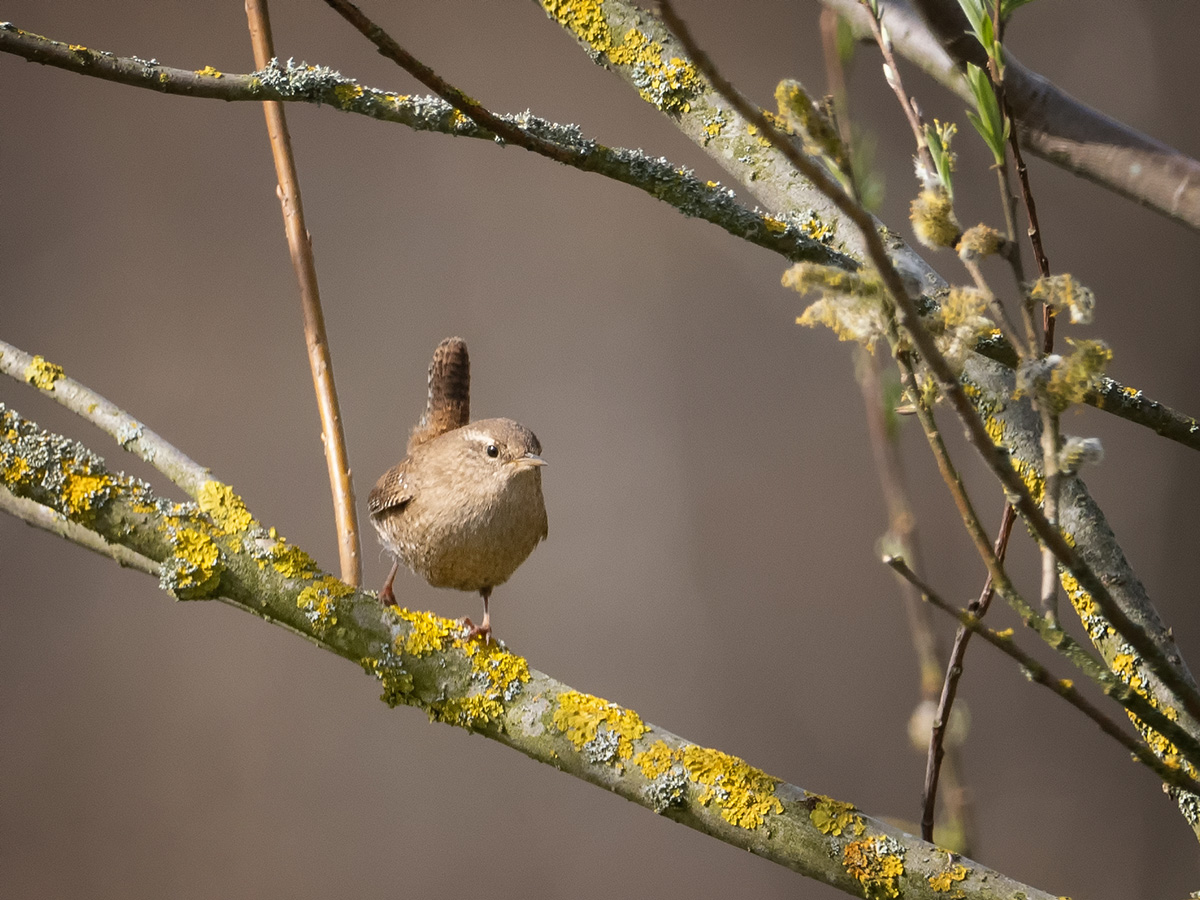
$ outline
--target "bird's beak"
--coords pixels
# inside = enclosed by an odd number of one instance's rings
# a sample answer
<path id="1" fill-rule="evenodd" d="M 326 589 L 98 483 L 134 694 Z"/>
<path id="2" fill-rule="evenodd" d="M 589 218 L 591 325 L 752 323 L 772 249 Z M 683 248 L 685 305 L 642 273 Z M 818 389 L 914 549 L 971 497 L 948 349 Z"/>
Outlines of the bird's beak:
<path id="1" fill-rule="evenodd" d="M 519 469 L 528 468 L 534 468 L 544 466 L 547 464 L 543 458 L 533 453 L 528 453 L 513 460 L 511 464 L 515 466 Z"/>

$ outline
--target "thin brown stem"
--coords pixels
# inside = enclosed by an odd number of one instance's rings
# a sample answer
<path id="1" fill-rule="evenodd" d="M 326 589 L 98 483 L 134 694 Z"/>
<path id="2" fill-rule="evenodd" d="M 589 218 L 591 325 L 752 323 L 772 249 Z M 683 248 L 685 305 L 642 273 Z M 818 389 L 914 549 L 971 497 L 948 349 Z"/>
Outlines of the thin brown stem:
<path id="1" fill-rule="evenodd" d="M 880 21 L 872 15 L 868 16 L 873 36 L 884 58 L 885 70 L 885 79 L 897 98 L 914 136 L 921 164 L 931 178 L 937 172 L 926 139 L 924 123 L 914 100 L 905 89 L 897 65 L 890 39 L 884 35 Z"/>
<path id="2" fill-rule="evenodd" d="M 571 166 L 580 152 L 537 137 L 496 115 L 439 76 L 436 72 L 413 56 L 385 31 L 368 17 L 354 4 L 345 0 L 326 0 L 324 1 L 377 47 L 380 54 L 393 61 L 432 91 L 481 127 L 490 131 L 505 142 L 520 146 Z"/>
<path id="3" fill-rule="evenodd" d="M 957 608 L 943 599 L 918 577 L 901 558 L 891 557 L 883 561 L 918 588 L 928 602 L 957 619 L 961 626 L 976 634 L 1017 662 L 1030 681 L 1048 688 L 1092 720 L 1103 732 L 1116 740 L 1140 762 L 1152 770 L 1166 783 L 1192 793 L 1200 793 L 1200 783 L 1186 775 L 1183 770 L 1171 766 L 1156 757 L 1145 744 L 1130 735 L 1076 690 L 1070 680 L 1056 678 L 1034 658 L 1016 646 L 1010 637 L 1002 636 L 981 624 L 977 616 Z"/>
<path id="4" fill-rule="evenodd" d="M 1030 349 L 1027 344 L 1023 343 L 1017 330 L 1003 305 L 987 283 L 978 262 L 971 258 L 961 258 L 962 264 L 971 276 L 976 287 L 986 299 L 993 318 L 1005 338 L 1011 344 L 1020 357 L 1026 356 Z"/>
<path id="5" fill-rule="evenodd" d="M 324 323 L 310 234 L 305 224 L 298 176 L 282 103 L 265 100 L 263 104 L 278 182 L 277 192 L 281 205 L 289 248 L 300 289 L 306 343 L 322 425 L 322 436 L 332 492 L 338 540 L 341 578 L 347 584 L 358 586 L 361 582 L 361 565 L 358 527 L 351 473 L 334 378 L 332 360 Z M 256 66 L 262 70 L 274 56 L 266 0 L 246 0 L 245 5 Z"/>
<path id="6" fill-rule="evenodd" d="M 923 788 L 921 826 L 923 835 L 929 835 L 925 839 L 932 840 L 937 795 L 943 760 L 946 754 L 944 746 L 945 737 L 963 670 L 963 662 L 972 631 L 960 624 L 952 646 L 930 735 Z M 1006 503 L 994 550 L 997 560 L 1004 562 L 1008 541 L 1016 518 L 1015 509 Z M 979 620 L 985 615 L 995 592 L 993 580 L 989 573 L 979 597 L 968 606 L 967 611 Z"/>
<path id="7" fill-rule="evenodd" d="M 667 0 L 660 0 L 659 7 L 663 18 L 694 63 L 723 98 L 788 160 L 818 191 L 830 199 L 861 234 L 866 255 L 878 273 L 896 312 L 896 324 L 906 333 L 936 379 L 937 384 L 964 425 L 967 438 L 1000 482 L 1023 518 L 1094 601 L 1114 629 L 1141 655 L 1150 670 L 1196 721 L 1200 721 L 1200 693 L 1192 687 L 1163 651 L 1116 602 L 1107 588 L 1057 529 L 1051 527 L 1011 462 L 1007 451 L 994 444 L 978 413 L 920 317 L 915 303 L 909 296 L 869 212 L 852 200 L 828 174 L 790 143 L 763 114 L 761 110 L 740 94 L 716 69 Z M 990 556 L 990 543 L 984 538 L 984 547 Z"/>

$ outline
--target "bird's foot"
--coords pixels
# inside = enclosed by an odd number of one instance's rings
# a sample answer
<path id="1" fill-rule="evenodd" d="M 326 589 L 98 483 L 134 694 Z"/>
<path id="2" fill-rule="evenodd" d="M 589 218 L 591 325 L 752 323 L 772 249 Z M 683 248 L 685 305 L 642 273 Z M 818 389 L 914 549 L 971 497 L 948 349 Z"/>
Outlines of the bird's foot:
<path id="1" fill-rule="evenodd" d="M 464 641 L 469 641 L 477 637 L 482 637 L 485 644 L 490 644 L 492 641 L 492 630 L 490 623 L 486 617 L 480 625 L 475 625 L 469 617 L 464 617 L 459 620 L 460 625 L 466 629 L 462 639 Z"/>
<path id="2" fill-rule="evenodd" d="M 386 606 L 398 606 L 390 581 L 378 592 L 378 598 L 381 605 Z"/>

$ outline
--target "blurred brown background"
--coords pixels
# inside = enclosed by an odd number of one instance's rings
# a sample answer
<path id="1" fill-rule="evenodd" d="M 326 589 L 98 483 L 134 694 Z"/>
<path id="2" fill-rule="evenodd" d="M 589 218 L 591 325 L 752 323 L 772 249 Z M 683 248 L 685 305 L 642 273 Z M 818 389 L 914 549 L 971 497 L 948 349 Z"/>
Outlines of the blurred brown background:
<path id="1" fill-rule="evenodd" d="M 904 736 L 918 686 L 902 605 L 874 546 L 885 525 L 849 351 L 829 334 L 793 326 L 804 301 L 779 287 L 782 260 L 627 188 L 509 150 L 295 104 L 288 105 L 361 507 L 374 478 L 395 461 L 424 400 L 426 362 L 438 339 L 461 333 L 473 352 L 475 414 L 513 416 L 535 428 L 546 449 L 551 538 L 494 597 L 497 631 L 536 667 L 804 787 L 856 802 L 872 814 L 916 819 L 923 761 Z M 379 703 L 377 686 L 352 665 L 219 603 L 174 604 L 147 578 L 0 515 L 1 876 L 9 897 L 428 897 L 841 896 L 482 740 Z M 255 514 L 336 570 L 328 484 L 261 107 L 155 95 L 0 57 L 0 165 L 4 171 L 0 336 L 50 359 L 143 420 L 242 492 Z M 974 719 L 965 751 L 982 861 L 1051 892 L 1091 898 L 1177 898 L 1200 886 L 1195 842 L 1150 773 L 987 647 L 972 646 L 962 692 Z M 1190 414 L 1200 411 L 1195 348 L 1200 329 L 1198 236 L 1036 160 L 1031 165 L 1052 265 L 1093 285 L 1100 301 L 1096 326 L 1072 331 L 1110 340 L 1116 377 Z M 719 180 L 723 174 L 616 77 L 597 68 L 532 2 L 367 3 L 367 8 L 411 51 L 492 108 L 575 122 L 603 143 L 644 148 Z M 1085 100 L 1195 156 L 1200 151 L 1193 48 L 1200 6 L 1109 1 L 1034 4 L 1019 14 L 1009 42 L 1021 59 Z M 1091 410 L 1067 419 L 1067 432 L 1101 435 L 1109 456 L 1087 481 L 1195 668 L 1200 655 L 1196 454 Z M 242 3 L 15 1 L 0 12 L 25 30 L 184 68 L 253 69 Z M 744 90 L 763 103 L 785 75 L 823 90 L 816 2 L 679 2 L 705 44 Z M 418 88 L 317 0 L 274 0 L 276 50 L 405 93 Z M 913 423 L 905 435 L 930 579 L 955 600 L 976 594 L 983 576 Z M 862 51 L 852 79 L 857 120 L 876 130 L 889 191 L 882 219 L 906 232 L 912 145 L 871 51 Z M 962 219 L 999 221 L 988 164 L 957 100 L 908 70 L 926 115 L 958 120 Z M 178 496 L 160 476 L 27 387 L 4 380 L 0 399 Z M 401 602 L 451 615 L 476 614 L 477 598 L 399 579 Z M 961 450 L 986 522 L 998 522 L 1002 501 Z M 369 533 L 364 552 L 366 584 L 377 588 L 388 568 Z M 1022 535 L 1016 570 L 1033 586 L 1032 556 Z M 948 253 L 932 258 L 944 275 L 964 280 Z"/>

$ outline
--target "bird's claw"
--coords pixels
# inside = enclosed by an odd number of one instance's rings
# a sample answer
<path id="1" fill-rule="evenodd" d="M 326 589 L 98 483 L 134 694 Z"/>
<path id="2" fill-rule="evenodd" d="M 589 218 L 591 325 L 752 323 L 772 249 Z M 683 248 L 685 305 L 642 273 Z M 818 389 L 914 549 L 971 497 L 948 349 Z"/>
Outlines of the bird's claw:
<path id="1" fill-rule="evenodd" d="M 464 634 L 462 640 L 469 641 L 477 637 L 482 637 L 486 645 L 492 643 L 492 629 L 489 622 L 485 621 L 479 625 L 475 625 L 469 617 L 464 617 L 458 621 L 461 626 L 466 629 Z"/>

